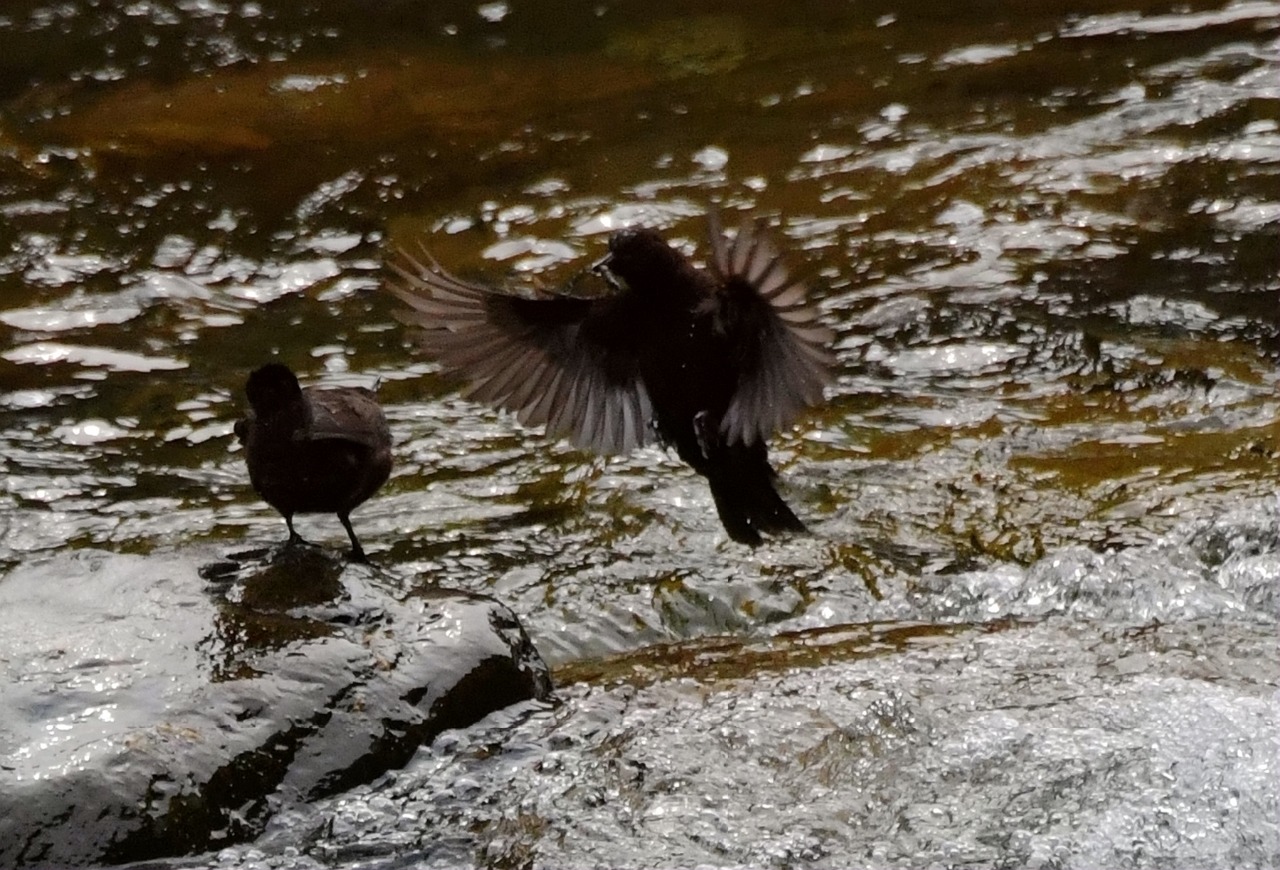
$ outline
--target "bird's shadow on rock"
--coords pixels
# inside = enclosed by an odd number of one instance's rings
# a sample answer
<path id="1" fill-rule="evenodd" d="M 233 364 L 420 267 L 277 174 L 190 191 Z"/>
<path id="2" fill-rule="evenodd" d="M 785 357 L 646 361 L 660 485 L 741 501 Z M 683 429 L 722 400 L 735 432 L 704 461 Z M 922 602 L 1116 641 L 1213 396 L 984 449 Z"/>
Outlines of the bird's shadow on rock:
<path id="1" fill-rule="evenodd" d="M 294 643 L 330 636 L 346 628 L 378 621 L 385 613 L 377 597 L 358 590 L 398 595 L 401 584 L 383 571 L 365 563 L 357 563 L 315 545 L 297 541 L 231 553 L 200 566 L 197 574 L 208 583 L 207 592 L 217 608 L 213 629 L 203 645 L 216 678 L 233 679 L 247 676 L 248 662 L 260 651 L 281 649 Z M 359 582 L 352 583 L 348 571 L 360 574 Z"/>
<path id="2" fill-rule="evenodd" d="M 336 602 L 344 597 L 341 576 L 351 562 L 315 545 L 303 542 L 292 541 L 268 547 L 257 548 L 228 554 L 221 559 L 200 566 L 198 574 L 209 583 L 212 594 L 270 610 L 284 610 Z"/>

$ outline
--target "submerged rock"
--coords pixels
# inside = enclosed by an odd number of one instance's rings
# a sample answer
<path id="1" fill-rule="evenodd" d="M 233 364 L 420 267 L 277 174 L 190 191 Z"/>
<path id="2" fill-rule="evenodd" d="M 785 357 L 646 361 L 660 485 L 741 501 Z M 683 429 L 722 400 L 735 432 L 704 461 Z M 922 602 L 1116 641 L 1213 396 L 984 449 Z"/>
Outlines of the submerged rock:
<path id="1" fill-rule="evenodd" d="M 446 729 L 466 725 L 512 703 L 550 696 L 548 672 L 511 610 L 491 599 L 449 590 L 403 593 L 400 582 L 372 567 L 347 564 L 304 546 L 203 566 L 181 556 L 147 557 L 85 552 L 17 570 L 0 580 L 0 661 L 5 671 L 0 687 L 0 867 L 64 866 L 129 861 L 205 850 L 255 837 L 277 809 L 346 789 L 406 763 L 416 749 Z"/>

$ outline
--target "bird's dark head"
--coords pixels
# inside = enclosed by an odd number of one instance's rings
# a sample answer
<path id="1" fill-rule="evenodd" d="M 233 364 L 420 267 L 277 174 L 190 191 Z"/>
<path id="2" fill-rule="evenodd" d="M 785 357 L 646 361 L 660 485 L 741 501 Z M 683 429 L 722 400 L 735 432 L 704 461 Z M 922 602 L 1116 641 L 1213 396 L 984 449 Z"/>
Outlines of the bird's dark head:
<path id="1" fill-rule="evenodd" d="M 598 272 L 607 272 L 623 280 L 630 288 L 641 292 L 653 285 L 666 283 L 676 276 L 685 265 L 685 260 L 682 254 L 674 248 L 655 230 L 641 227 L 619 230 L 610 237 L 608 245 L 609 253 L 593 267 Z"/>
<path id="2" fill-rule="evenodd" d="M 301 397 L 301 390 L 296 375 L 285 365 L 278 363 L 269 363 L 253 371 L 248 378 L 245 389 L 250 404 L 256 413 L 265 416 L 278 409 L 298 401 Z"/>

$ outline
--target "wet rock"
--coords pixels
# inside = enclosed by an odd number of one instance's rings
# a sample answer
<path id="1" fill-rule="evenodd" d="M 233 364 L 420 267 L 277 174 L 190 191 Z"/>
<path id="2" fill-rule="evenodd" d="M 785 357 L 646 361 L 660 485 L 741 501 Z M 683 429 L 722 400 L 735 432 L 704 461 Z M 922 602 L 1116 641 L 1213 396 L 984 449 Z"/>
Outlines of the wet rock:
<path id="1" fill-rule="evenodd" d="M 184 556 L 146 557 L 84 552 L 13 572 L 0 580 L 0 660 L 5 672 L 0 684 L 0 867 L 66 866 L 129 861 L 205 850 L 254 837 L 280 808 L 343 790 L 405 763 L 418 747 L 445 729 L 466 725 L 515 702 L 550 695 L 548 672 L 511 611 L 493 600 L 456 591 L 402 592 L 409 584 L 369 566 L 348 565 L 307 546 L 260 552 L 201 566 Z"/>

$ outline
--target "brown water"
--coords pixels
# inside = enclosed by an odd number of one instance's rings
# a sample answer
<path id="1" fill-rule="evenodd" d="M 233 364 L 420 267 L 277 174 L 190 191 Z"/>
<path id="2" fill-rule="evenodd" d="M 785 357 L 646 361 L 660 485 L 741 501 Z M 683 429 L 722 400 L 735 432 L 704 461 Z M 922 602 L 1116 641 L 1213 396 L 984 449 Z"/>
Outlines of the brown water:
<path id="1" fill-rule="evenodd" d="M 379 385 L 397 444 L 393 479 L 353 520 L 377 563 L 502 598 L 522 616 L 544 656 L 584 693 L 617 675 L 602 658 L 712 636 L 759 643 L 781 633 L 872 622 L 918 626 L 1082 612 L 1058 578 L 1034 604 L 997 582 L 1109 550 L 1140 553 L 1150 577 L 1168 577 L 1167 542 L 1231 510 L 1275 498 L 1280 440 L 1280 4 L 1120 2 L 942 9 L 935 4 L 702 4 L 492 4 L 143 2 L 119 6 L 9 2 L 0 13 L 0 514 L 0 565 L 15 566 L 75 547 L 164 555 L 196 546 L 231 548 L 283 539 L 283 522 L 253 495 L 231 432 L 248 370 L 277 356 L 314 383 Z M 826 406 L 773 444 L 790 500 L 814 534 L 751 551 L 726 542 L 702 480 L 656 449 L 609 461 L 588 457 L 455 396 L 432 364 L 417 358 L 381 287 L 387 250 L 424 237 L 439 260 L 480 280 L 587 284 L 581 274 L 616 226 L 648 222 L 704 254 L 702 216 L 711 202 L 771 218 L 838 334 L 839 377 Z M 1156 584 L 1102 610 L 1124 626 L 1179 618 L 1181 586 Z M 1230 647 L 1234 618 L 1275 620 L 1274 598 L 1245 598 L 1214 616 Z M 301 519 L 306 537 L 338 549 L 346 538 L 332 517 Z M 724 863 L 772 863 L 767 853 L 725 853 Z M 1280 683 L 1272 647 L 1265 682 Z M 679 745 L 697 746 L 697 718 Z"/>

